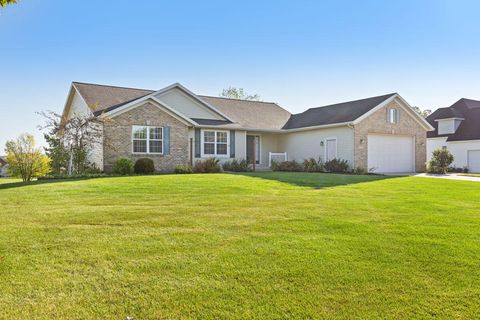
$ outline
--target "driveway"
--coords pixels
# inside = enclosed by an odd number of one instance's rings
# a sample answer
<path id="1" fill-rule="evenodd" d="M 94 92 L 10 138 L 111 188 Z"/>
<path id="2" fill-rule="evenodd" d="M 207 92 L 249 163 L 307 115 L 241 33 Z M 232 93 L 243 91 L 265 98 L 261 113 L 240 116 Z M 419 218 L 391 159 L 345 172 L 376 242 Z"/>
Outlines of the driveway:
<path id="1" fill-rule="evenodd" d="M 471 181 L 480 182 L 480 177 L 477 177 L 467 176 L 451 173 L 453 174 L 439 175 L 441 174 L 436 174 L 420 173 L 422 174 L 417 174 L 414 176 L 421 177 L 435 178 L 444 179 L 456 180 L 467 181 Z"/>

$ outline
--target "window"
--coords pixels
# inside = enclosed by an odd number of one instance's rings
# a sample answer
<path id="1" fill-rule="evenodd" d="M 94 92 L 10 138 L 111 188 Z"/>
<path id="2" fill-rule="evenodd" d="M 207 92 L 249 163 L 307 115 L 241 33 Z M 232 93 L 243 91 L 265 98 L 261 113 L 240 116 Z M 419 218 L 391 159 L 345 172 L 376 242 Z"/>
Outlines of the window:
<path id="1" fill-rule="evenodd" d="M 203 130 L 203 154 L 207 155 L 228 156 L 228 147 L 229 139 L 227 131 L 223 131 Z"/>
<path id="2" fill-rule="evenodd" d="M 143 126 L 133 126 L 132 133 L 132 137 L 133 153 L 144 153 L 163 154 L 163 127 Z"/>
<path id="3" fill-rule="evenodd" d="M 393 109 L 388 109 L 388 113 L 387 120 L 388 123 L 398 123 L 399 118 L 398 115 L 399 112 L 398 109 L 395 109 L 391 108 Z"/>

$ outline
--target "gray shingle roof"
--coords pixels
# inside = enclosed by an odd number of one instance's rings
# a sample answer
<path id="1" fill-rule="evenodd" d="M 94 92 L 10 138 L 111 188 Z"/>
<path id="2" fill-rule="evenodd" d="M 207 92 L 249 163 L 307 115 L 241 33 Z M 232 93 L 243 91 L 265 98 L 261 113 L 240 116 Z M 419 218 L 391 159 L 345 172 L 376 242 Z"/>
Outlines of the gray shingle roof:
<path id="1" fill-rule="evenodd" d="M 153 90 L 130 88 L 105 85 L 83 83 L 77 82 L 73 82 L 73 84 L 77 89 L 87 104 L 92 110 L 93 112 L 97 114 L 104 111 L 113 110 L 114 108 L 123 104 L 154 92 Z"/>
<path id="2" fill-rule="evenodd" d="M 395 94 L 395 93 L 385 95 L 309 109 L 302 113 L 293 115 L 275 103 L 269 102 L 243 100 L 200 95 L 196 95 L 201 100 L 212 106 L 235 122 L 234 124 L 228 121 L 223 122 L 207 119 L 191 119 L 201 125 L 217 125 L 246 128 L 250 129 L 269 130 L 292 129 L 349 122 L 353 121 Z M 95 115 L 113 110 L 125 104 L 154 92 L 153 90 L 74 82 L 72 82 Z"/>
<path id="3" fill-rule="evenodd" d="M 293 115 L 283 127 L 283 129 L 291 129 L 317 126 L 349 122 L 353 121 L 377 106 L 384 101 L 395 95 L 395 93 L 385 95 L 341 103 L 309 109 L 302 113 Z"/>
<path id="4" fill-rule="evenodd" d="M 204 101 L 218 109 L 221 112 L 238 123 L 241 127 L 254 129 L 277 130 L 281 129 L 283 125 L 287 122 L 291 115 L 290 113 L 275 103 L 223 98 L 199 95 L 198 97 Z"/>
<path id="5" fill-rule="evenodd" d="M 480 101 L 462 98 L 451 106 L 446 108 L 439 108 L 425 119 L 436 129 L 427 133 L 427 138 L 444 137 L 448 137 L 446 141 L 480 140 Z M 450 118 L 463 118 L 462 122 L 454 134 L 450 134 L 438 135 L 438 119 L 447 119 Z"/>

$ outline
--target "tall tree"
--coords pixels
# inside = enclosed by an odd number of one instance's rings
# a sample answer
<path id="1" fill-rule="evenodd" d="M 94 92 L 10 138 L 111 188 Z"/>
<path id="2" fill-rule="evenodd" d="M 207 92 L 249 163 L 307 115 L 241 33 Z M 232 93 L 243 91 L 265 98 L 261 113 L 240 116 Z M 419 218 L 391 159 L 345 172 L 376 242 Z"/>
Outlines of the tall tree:
<path id="1" fill-rule="evenodd" d="M 247 100 L 256 101 L 260 101 L 260 96 L 257 94 L 252 94 L 254 95 L 248 94 L 246 93 L 243 88 L 238 88 L 229 86 L 229 88 L 223 89 L 224 90 L 220 93 L 220 97 L 231 98 L 236 99 Z"/>
<path id="2" fill-rule="evenodd" d="M 94 165 L 88 161 L 88 155 L 96 145 L 103 142 L 103 124 L 110 120 L 88 115 L 75 115 L 67 119 L 61 115 L 51 111 L 47 111 L 38 113 L 44 117 L 46 122 L 43 126 L 39 126 L 39 130 L 48 130 L 45 137 L 49 147 L 45 149 L 49 155 L 53 157 L 53 162 L 54 170 L 59 170 L 61 174 L 66 170 L 68 174 L 82 174 L 88 171 L 95 170 Z"/>
<path id="3" fill-rule="evenodd" d="M 6 156 L 9 166 L 8 168 L 12 176 L 20 176 L 23 181 L 31 181 L 31 178 L 45 175 L 50 172 L 50 159 L 45 155 L 41 153 L 40 149 L 35 147 L 35 141 L 33 135 L 29 134 L 22 134 L 15 140 L 7 141 L 5 150 L 6 152 Z"/>
<path id="4" fill-rule="evenodd" d="M 0 6 L 3 7 L 4 7 L 9 4 L 17 3 L 17 0 L 0 0 Z"/>
<path id="5" fill-rule="evenodd" d="M 418 106 L 413 106 L 412 109 L 416 111 L 418 114 L 424 118 L 428 117 L 432 112 L 430 109 L 421 110 Z"/>

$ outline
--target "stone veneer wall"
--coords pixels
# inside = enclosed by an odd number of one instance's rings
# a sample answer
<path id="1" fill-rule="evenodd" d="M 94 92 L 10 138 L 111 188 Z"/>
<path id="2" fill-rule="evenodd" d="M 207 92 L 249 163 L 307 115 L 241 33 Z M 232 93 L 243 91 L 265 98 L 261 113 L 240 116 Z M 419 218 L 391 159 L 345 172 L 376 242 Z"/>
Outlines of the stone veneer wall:
<path id="1" fill-rule="evenodd" d="M 154 162 L 156 171 L 166 172 L 170 172 L 174 170 L 175 166 L 189 163 L 189 151 L 188 126 L 152 104 L 148 102 L 143 105 L 114 117 L 104 125 L 104 170 L 107 172 L 111 171 L 114 163 L 118 158 L 129 158 L 135 161 L 140 158 L 151 158 Z M 142 125 L 170 127 L 170 155 L 141 154 L 132 154 L 132 125 Z"/>
<path id="2" fill-rule="evenodd" d="M 415 166 L 417 172 L 425 171 L 426 155 L 426 130 L 395 100 L 387 105 L 359 123 L 354 128 L 355 150 L 354 155 L 356 167 L 361 167 L 368 170 L 368 134 L 390 134 L 415 136 Z M 400 113 L 400 124 L 391 124 L 386 121 L 386 108 L 397 108 Z"/>

